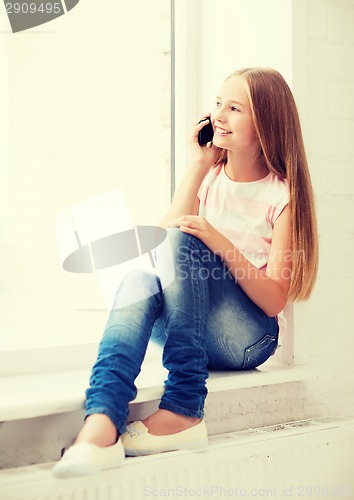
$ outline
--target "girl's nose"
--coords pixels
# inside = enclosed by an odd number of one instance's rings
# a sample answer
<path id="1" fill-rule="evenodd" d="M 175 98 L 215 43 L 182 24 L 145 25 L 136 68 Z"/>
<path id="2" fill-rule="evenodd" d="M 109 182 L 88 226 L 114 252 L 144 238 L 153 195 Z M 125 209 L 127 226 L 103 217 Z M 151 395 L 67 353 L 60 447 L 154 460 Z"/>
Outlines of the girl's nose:
<path id="1" fill-rule="evenodd" d="M 224 122 L 224 111 L 222 107 L 217 107 L 214 110 L 213 114 L 212 112 L 212 118 L 216 121 Z"/>

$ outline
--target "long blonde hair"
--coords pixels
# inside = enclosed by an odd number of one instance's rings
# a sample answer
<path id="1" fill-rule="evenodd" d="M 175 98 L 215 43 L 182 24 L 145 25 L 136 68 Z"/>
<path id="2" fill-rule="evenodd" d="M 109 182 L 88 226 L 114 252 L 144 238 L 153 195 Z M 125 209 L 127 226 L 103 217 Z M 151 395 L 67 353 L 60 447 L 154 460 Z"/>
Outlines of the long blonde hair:
<path id="1" fill-rule="evenodd" d="M 255 127 L 261 147 L 260 153 L 270 171 L 280 178 L 287 179 L 290 193 L 290 202 L 292 265 L 290 287 L 288 296 L 290 301 L 304 300 L 309 297 L 316 281 L 318 266 L 318 235 L 313 191 L 305 151 L 299 118 L 295 101 L 291 91 L 281 74 L 272 68 L 243 68 L 227 77 L 242 76 L 248 85 L 250 103 Z M 218 163 L 227 161 L 227 152 L 223 150 L 219 159 Z"/>

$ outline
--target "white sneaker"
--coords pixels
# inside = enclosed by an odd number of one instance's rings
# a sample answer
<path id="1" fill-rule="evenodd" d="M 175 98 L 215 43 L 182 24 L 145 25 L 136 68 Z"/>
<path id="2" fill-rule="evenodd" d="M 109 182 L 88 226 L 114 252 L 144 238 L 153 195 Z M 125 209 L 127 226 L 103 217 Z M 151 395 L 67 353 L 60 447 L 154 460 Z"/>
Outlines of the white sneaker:
<path id="1" fill-rule="evenodd" d="M 65 478 L 91 474 L 96 473 L 102 470 L 117 467 L 123 463 L 125 456 L 124 448 L 120 437 L 117 443 L 108 447 L 100 447 L 90 443 L 84 442 L 76 444 L 71 447 L 65 452 L 63 456 L 56 464 L 51 471 L 56 478 Z"/>
<path id="2" fill-rule="evenodd" d="M 176 450 L 193 449 L 202 449 L 207 447 L 208 441 L 206 425 L 204 419 L 201 422 L 186 430 L 173 434 L 159 436 L 150 434 L 147 428 L 142 421 L 135 421 L 127 426 L 127 431 L 122 436 L 122 440 L 126 456 L 140 456 Z"/>

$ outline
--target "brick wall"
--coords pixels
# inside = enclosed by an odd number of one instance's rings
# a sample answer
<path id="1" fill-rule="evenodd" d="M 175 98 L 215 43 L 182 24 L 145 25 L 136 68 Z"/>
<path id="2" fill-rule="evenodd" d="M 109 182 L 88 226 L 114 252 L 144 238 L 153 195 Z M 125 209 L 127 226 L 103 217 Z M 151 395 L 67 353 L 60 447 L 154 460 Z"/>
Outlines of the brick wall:
<path id="1" fill-rule="evenodd" d="M 297 347 L 299 351 L 307 350 L 310 360 L 319 370 L 318 381 L 313 383 L 313 395 L 308 402 L 314 413 L 354 414 L 354 401 L 352 389 L 354 381 L 353 361 L 354 356 L 353 327 L 354 321 L 353 294 L 354 268 L 353 264 L 354 248 L 354 148 L 354 0 L 309 0 L 309 35 L 308 39 L 309 61 L 309 88 L 308 131 L 306 141 L 317 203 L 320 237 L 320 267 L 318 280 L 314 294 L 309 303 L 297 307 L 296 323 Z"/>

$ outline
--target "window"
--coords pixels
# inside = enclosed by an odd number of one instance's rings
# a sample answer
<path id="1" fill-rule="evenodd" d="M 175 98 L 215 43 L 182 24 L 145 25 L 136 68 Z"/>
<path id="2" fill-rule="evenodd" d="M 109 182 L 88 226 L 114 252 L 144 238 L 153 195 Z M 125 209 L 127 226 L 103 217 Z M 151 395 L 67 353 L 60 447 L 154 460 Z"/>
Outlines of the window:
<path id="1" fill-rule="evenodd" d="M 90 366 L 107 319 L 106 303 L 95 275 L 67 273 L 60 267 L 55 232 L 55 221 L 60 214 L 77 203 L 117 188 L 123 189 L 134 224 L 150 224 L 158 220 L 169 204 L 171 192 L 182 176 L 188 161 L 187 142 L 192 124 L 211 107 L 224 77 L 236 69 L 247 65 L 269 65 L 279 69 L 290 84 L 295 81 L 294 93 L 306 101 L 306 81 L 302 47 L 306 23 L 298 21 L 304 14 L 302 3 L 289 0 L 272 0 L 272 8 L 262 0 L 130 0 L 109 0 L 101 10 L 93 0 L 86 0 L 69 14 L 52 22 L 50 33 L 47 26 L 30 35 L 23 33 L 10 38 L 2 37 L 2 52 L 7 51 L 6 87 L 9 98 L 7 110 L 3 180 L 0 244 L 6 271 L 1 276 L 0 292 L 4 311 L 0 327 L 0 347 L 3 351 L 2 371 L 26 371 L 25 364 L 32 361 L 37 371 L 52 367 L 67 368 L 83 364 Z M 293 336 L 288 334 L 282 360 L 291 364 L 293 357 Z M 289 317 L 292 327 L 292 307 Z M 294 14 L 297 28 L 294 33 Z"/>
<path id="2" fill-rule="evenodd" d="M 169 0 L 111 0 L 99 6 L 94 0 L 82 2 L 68 14 L 31 31 L 1 37 L 2 51 L 7 51 L 7 114 L 4 145 L 6 149 L 2 177 L 1 243 L 3 267 L 0 286 L 5 315 L 1 315 L 0 346 L 5 349 L 80 343 L 97 340 L 101 335 L 107 316 L 106 304 L 95 275 L 64 272 L 59 261 L 55 227 L 57 217 L 73 205 L 114 189 L 122 189 L 134 225 L 152 224 L 160 218 L 170 202 L 171 70 L 171 9 Z"/>

